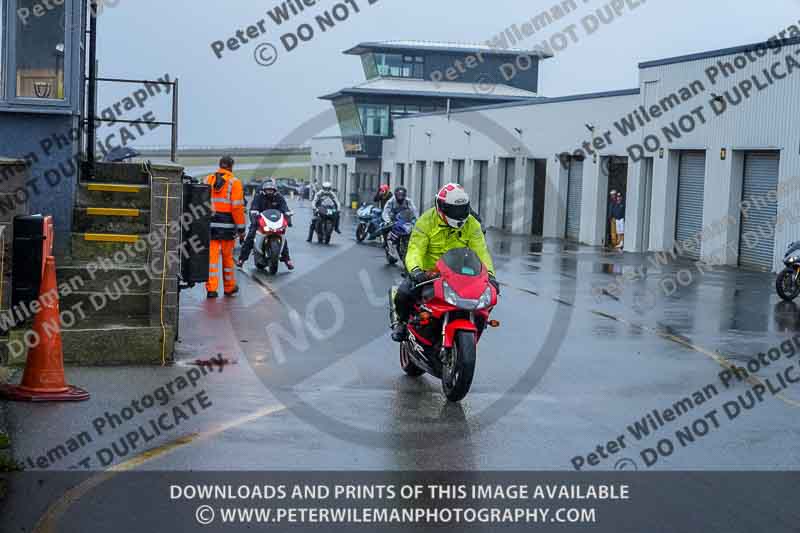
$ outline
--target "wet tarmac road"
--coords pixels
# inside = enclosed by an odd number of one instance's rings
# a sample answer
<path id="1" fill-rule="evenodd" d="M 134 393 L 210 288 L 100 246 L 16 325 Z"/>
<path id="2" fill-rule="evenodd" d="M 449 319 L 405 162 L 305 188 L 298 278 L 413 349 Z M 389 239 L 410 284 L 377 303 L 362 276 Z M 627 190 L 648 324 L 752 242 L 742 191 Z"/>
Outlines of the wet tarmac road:
<path id="1" fill-rule="evenodd" d="M 114 452 L 105 465 L 95 453 L 124 437 L 121 427 L 95 437 L 92 443 L 48 466 L 53 469 L 66 468 L 91 455 L 93 470 L 115 465 L 138 470 L 406 470 L 530 469 L 534 470 L 611 469 L 795 469 L 800 461 L 796 444 L 800 386 L 789 382 L 795 359 L 788 349 L 746 381 L 719 378 L 727 364 L 742 364 L 797 334 L 799 310 L 791 304 L 778 304 L 770 275 L 719 268 L 702 273 L 689 263 L 676 262 L 657 270 L 647 257 L 489 233 L 492 249 L 504 291 L 493 317 L 503 324 L 481 340 L 473 390 L 461 404 L 448 405 L 435 378 L 406 378 L 399 367 L 397 346 L 389 338 L 385 297 L 390 285 L 399 281 L 399 269 L 386 266 L 380 247 L 355 244 L 349 221 L 330 247 L 303 243 L 309 212 L 300 206 L 290 240 L 297 270 L 271 277 L 249 266 L 237 274 L 242 290 L 240 297 L 208 301 L 201 286 L 183 294 L 179 364 L 172 368 L 68 369 L 68 379 L 93 391 L 93 401 L 77 406 L 10 406 L 17 458 L 21 461 L 39 456 L 90 426 L 92 422 L 188 371 L 187 361 L 221 354 L 238 362 L 203 378 L 201 385 L 212 405 L 149 442 Z M 724 407 L 749 392 L 760 383 L 769 392 L 731 420 Z M 647 466 L 647 451 L 666 437 L 675 445 L 672 453 Z M 645 264 L 648 278 L 623 282 L 621 290 L 608 284 Z M 181 400 L 197 393 L 200 387 L 177 394 Z M 681 279 L 673 294 L 668 280 Z"/>

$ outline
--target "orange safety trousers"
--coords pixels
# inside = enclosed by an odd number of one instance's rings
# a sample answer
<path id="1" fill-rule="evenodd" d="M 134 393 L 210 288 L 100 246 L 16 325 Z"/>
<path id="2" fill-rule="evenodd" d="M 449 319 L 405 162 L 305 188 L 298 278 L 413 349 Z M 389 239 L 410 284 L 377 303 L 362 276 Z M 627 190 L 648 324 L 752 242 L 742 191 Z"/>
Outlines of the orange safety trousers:
<path id="1" fill-rule="evenodd" d="M 210 253 L 209 258 L 209 278 L 206 284 L 207 291 L 217 292 L 219 285 L 219 272 L 220 252 L 222 256 L 222 264 L 223 284 L 225 292 L 231 292 L 236 288 L 234 252 L 235 240 L 211 240 L 209 249 Z"/>

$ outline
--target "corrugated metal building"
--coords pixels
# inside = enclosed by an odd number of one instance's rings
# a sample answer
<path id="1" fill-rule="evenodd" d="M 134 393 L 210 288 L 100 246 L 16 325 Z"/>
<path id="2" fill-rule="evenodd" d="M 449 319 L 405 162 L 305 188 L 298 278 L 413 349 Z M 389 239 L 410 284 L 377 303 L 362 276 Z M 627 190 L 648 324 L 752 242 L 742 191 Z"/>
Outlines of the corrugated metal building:
<path id="1" fill-rule="evenodd" d="M 382 171 L 396 183 L 401 175 L 413 198 L 430 206 L 441 173 L 444 179 L 463 182 L 487 224 L 516 233 L 571 239 L 590 245 L 604 245 L 608 240 L 608 192 L 613 189 L 625 194 L 625 251 L 670 251 L 686 257 L 757 269 L 778 269 L 785 244 L 800 239 L 800 225 L 793 217 L 800 207 L 800 38 L 745 46 L 639 64 L 639 89 L 495 105 L 398 119 L 394 137 L 384 141 Z"/>

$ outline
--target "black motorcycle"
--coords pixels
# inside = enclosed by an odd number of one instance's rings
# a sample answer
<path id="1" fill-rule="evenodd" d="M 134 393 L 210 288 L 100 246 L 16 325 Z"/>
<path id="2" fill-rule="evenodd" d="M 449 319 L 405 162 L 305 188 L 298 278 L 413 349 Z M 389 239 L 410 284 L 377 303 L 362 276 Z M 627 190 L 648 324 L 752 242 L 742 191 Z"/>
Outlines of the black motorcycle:
<path id="1" fill-rule="evenodd" d="M 789 245 L 783 259 L 785 269 L 779 273 L 776 282 L 776 290 L 781 299 L 788 301 L 793 301 L 800 293 L 800 241 L 796 241 Z"/>
<path id="2" fill-rule="evenodd" d="M 317 208 L 316 223 L 316 231 L 319 244 L 329 244 L 336 224 L 336 219 L 338 215 L 338 211 L 333 202 L 324 202 Z"/>

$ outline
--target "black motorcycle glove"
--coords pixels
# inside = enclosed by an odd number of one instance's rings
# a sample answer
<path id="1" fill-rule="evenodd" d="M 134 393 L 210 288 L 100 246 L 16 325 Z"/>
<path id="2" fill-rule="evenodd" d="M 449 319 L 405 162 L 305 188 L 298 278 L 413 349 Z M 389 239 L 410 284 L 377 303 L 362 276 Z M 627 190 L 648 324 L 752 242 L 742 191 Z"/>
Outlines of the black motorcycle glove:
<path id="1" fill-rule="evenodd" d="M 501 294 L 501 289 L 499 283 L 493 274 L 489 274 L 489 282 L 495 289 L 498 296 Z"/>
<path id="2" fill-rule="evenodd" d="M 409 275 L 410 280 L 412 281 L 414 285 L 418 285 L 428 280 L 427 273 L 418 268 L 416 268 L 410 272 Z"/>

